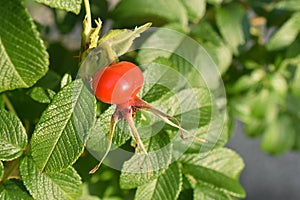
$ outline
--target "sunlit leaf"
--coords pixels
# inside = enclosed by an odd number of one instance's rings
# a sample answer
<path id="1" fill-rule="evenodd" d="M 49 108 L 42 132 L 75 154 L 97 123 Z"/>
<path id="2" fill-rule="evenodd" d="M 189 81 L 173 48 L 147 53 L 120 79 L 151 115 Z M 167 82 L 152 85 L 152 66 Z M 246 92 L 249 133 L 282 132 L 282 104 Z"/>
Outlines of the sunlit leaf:
<path id="1" fill-rule="evenodd" d="M 79 14 L 81 7 L 82 0 L 34 0 L 37 2 L 42 3 L 49 6 L 54 8 L 61 9 L 71 12 L 76 13 L 74 14 Z"/>
<path id="2" fill-rule="evenodd" d="M 190 20 L 195 23 L 196 23 L 204 16 L 206 9 L 206 0 L 180 0 L 185 7 L 186 8 L 189 20 Z"/>
<path id="3" fill-rule="evenodd" d="M 177 163 L 172 163 L 174 164 L 170 165 L 166 171 L 156 179 L 155 179 L 150 182 L 138 187 L 137 192 L 136 190 L 135 200 L 150 200 L 154 199 L 161 200 L 172 200 L 177 199 L 179 194 L 181 190 L 182 182 L 181 172 L 179 168 Z"/>
<path id="4" fill-rule="evenodd" d="M 25 7 L 23 1 L 15 0 L 8 1 L 0 1 L 0 22 L 1 26 L 0 33 L 0 75 L 1 79 L 0 84 L 0 92 L 8 90 L 12 90 L 18 88 L 26 88 L 30 87 L 38 81 L 41 77 L 45 75 L 48 69 L 48 56 L 46 49 L 33 21 Z"/>
<path id="5" fill-rule="evenodd" d="M 81 195 L 80 183 L 81 185 L 80 177 L 77 173 L 73 168 L 69 168 L 61 172 L 48 174 L 42 173 L 39 169 L 35 164 L 32 158 L 26 156 L 22 161 L 20 167 L 20 172 L 23 180 L 26 187 L 34 198 L 35 199 L 75 199 Z"/>
<path id="6" fill-rule="evenodd" d="M 233 197 L 228 194 L 221 192 L 223 191 L 216 190 L 212 187 L 210 187 L 205 184 L 198 183 L 195 188 L 194 191 L 194 200 L 204 200 L 202 199 L 211 200 L 217 200 L 215 199 L 222 200 L 235 200 L 238 198 Z"/>
<path id="7" fill-rule="evenodd" d="M 131 159 L 125 162 L 122 168 L 122 171 L 120 179 L 120 184 L 122 188 L 127 189 L 131 188 L 135 188 L 144 184 L 145 183 L 149 182 L 147 175 L 148 167 L 150 167 L 151 173 L 150 181 L 156 178 L 161 174 L 162 174 L 171 162 L 172 152 L 172 145 L 168 136 L 166 132 L 160 132 L 150 138 L 145 138 L 143 141 L 146 148 L 149 154 L 151 165 L 152 166 L 148 166 L 148 162 L 147 157 L 142 151 L 134 154 Z M 142 132 L 140 137 L 143 137 Z"/>
<path id="8" fill-rule="evenodd" d="M 223 37 L 231 49 L 234 54 L 237 55 L 239 54 L 239 48 L 243 45 L 245 44 L 247 35 L 248 35 L 248 31 L 249 27 L 247 23 L 247 17 L 246 12 L 240 4 L 235 3 L 231 3 L 231 4 L 222 7 L 218 7 L 216 11 L 216 18 L 218 27 Z"/>
<path id="9" fill-rule="evenodd" d="M 199 183 L 204 184 L 209 187 L 216 190 L 220 190 L 224 193 L 228 194 L 234 197 L 242 198 L 245 197 L 245 191 L 238 182 L 238 178 L 241 171 L 244 167 L 244 164 L 241 158 L 235 153 L 227 149 L 223 148 L 221 149 L 217 149 L 212 151 L 207 154 L 188 154 L 183 156 L 180 160 L 183 164 L 183 171 L 191 181 L 195 184 Z M 232 165 L 233 161 L 236 164 Z"/>
<path id="10" fill-rule="evenodd" d="M 288 46 L 289 45 L 295 40 L 298 35 L 300 31 L 300 13 L 295 13 L 294 15 L 279 28 L 270 39 L 266 46 L 268 50 L 278 50 Z"/>
<path id="11" fill-rule="evenodd" d="M 287 1 L 283 1 L 275 2 L 274 5 L 270 6 L 274 9 L 274 8 L 277 9 L 287 10 L 291 10 L 294 11 L 292 10 L 299 11 L 300 9 L 300 5 L 298 0 L 285 0 Z"/>
<path id="12" fill-rule="evenodd" d="M 0 160 L 12 160 L 22 155 L 24 149 L 25 149 L 27 142 L 27 135 L 26 131 L 21 122 L 15 115 L 3 109 L 0 109 L 0 131 L 1 129 L 0 136 Z"/>
<path id="13" fill-rule="evenodd" d="M 62 88 L 72 82 L 72 78 L 71 75 L 66 73 L 62 78 L 61 80 L 60 87 Z"/>
<path id="14" fill-rule="evenodd" d="M 95 116 L 95 99 L 92 93 L 87 89 L 82 81 L 78 79 L 62 89 L 60 92 L 55 95 L 51 103 L 42 115 L 35 129 L 31 142 L 32 154 L 35 161 L 41 171 L 52 172 L 60 171 L 67 168 L 75 162 L 83 151 L 83 140 L 86 140 L 86 135 L 94 124 Z"/>

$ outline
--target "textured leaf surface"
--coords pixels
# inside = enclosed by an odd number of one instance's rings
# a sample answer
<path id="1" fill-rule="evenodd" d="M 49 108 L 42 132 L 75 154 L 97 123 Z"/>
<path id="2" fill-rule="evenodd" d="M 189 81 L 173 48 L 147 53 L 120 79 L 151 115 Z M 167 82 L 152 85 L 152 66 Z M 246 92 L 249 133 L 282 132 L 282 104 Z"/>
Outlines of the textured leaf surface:
<path id="1" fill-rule="evenodd" d="M 288 21 L 284 23 L 284 25 L 280 27 L 280 28 L 271 38 L 268 44 L 267 45 L 268 50 L 276 50 L 281 49 L 290 45 L 296 38 L 299 34 L 300 30 L 300 12 L 296 13 L 288 20 Z"/>
<path id="2" fill-rule="evenodd" d="M 150 182 L 138 187 L 137 192 L 136 190 L 135 200 L 153 200 L 151 199 L 160 200 L 172 200 L 177 199 L 182 187 L 182 175 L 177 163 L 173 163 L 165 172 L 156 179 Z"/>
<path id="3" fill-rule="evenodd" d="M 246 38 L 248 31 L 248 27 L 245 20 L 247 19 L 245 10 L 238 4 L 231 4 L 225 7 L 219 7 L 216 11 L 216 18 L 218 27 L 223 37 L 235 55 L 238 55 L 239 51 L 239 47 L 244 44 L 245 44 Z"/>
<path id="4" fill-rule="evenodd" d="M 81 7 L 82 0 L 34 0 L 37 2 L 42 3 L 49 6 L 54 8 L 61 9 L 75 13 L 75 14 L 79 14 Z"/>
<path id="5" fill-rule="evenodd" d="M 26 131 L 21 122 L 15 115 L 3 109 L 0 109 L 0 160 L 12 160 L 22 155 L 24 149 L 25 149 L 27 142 L 27 136 Z"/>
<path id="6" fill-rule="evenodd" d="M 6 180 L 0 187 L 0 200 L 21 200 L 19 199 L 26 200 L 33 200 L 33 198 L 25 191 L 24 186 L 22 186 L 20 182 L 13 180 Z"/>
<path id="7" fill-rule="evenodd" d="M 61 172 L 49 174 L 41 173 L 39 169 L 35 164 L 32 158 L 26 156 L 22 161 L 20 167 L 20 172 L 23 180 L 26 187 L 34 198 L 35 199 L 62 199 L 60 200 L 69 199 L 77 199 L 81 194 L 80 184 L 81 185 L 80 177 L 77 173 L 73 168 L 69 168 Z"/>
<path id="8" fill-rule="evenodd" d="M 23 4 L 23 1 L 15 0 L 8 1 L 0 1 L 0 25 L 1 23 L 0 36 L 0 92 L 8 90 L 12 90 L 18 88 L 26 88 L 31 86 L 39 80 L 43 76 L 45 75 L 48 69 L 48 55 L 45 47 L 37 31 L 32 19 Z"/>
<path id="9" fill-rule="evenodd" d="M 234 179 L 238 179 L 241 171 L 243 170 L 244 166 L 245 166 L 243 161 L 239 155 L 233 151 L 229 149 L 225 148 L 219 148 L 210 152 L 207 157 L 203 156 L 206 154 L 198 154 L 198 156 L 195 156 L 195 154 L 188 154 L 184 155 L 181 159 L 181 162 L 188 163 L 192 163 L 196 165 L 201 165 L 201 166 L 221 172 Z"/>
<path id="10" fill-rule="evenodd" d="M 172 155 L 172 145 L 168 136 L 166 132 L 161 132 L 148 139 L 143 140 L 149 155 L 151 164 L 150 168 L 151 172 L 151 180 L 152 180 L 159 176 L 167 167 L 170 164 Z M 127 189 L 134 188 L 148 182 L 147 173 L 148 168 L 147 163 L 147 159 L 144 153 L 143 152 L 137 153 L 133 155 L 131 159 L 125 162 L 122 168 L 122 171 L 120 179 L 120 184 L 122 188 Z"/>
<path id="11" fill-rule="evenodd" d="M 82 81 L 78 79 L 66 86 L 57 94 L 44 112 L 36 127 L 31 141 L 32 153 L 34 159 L 40 169 L 40 170 L 48 172 L 49 171 L 57 172 L 67 168 L 75 162 L 83 151 L 83 142 L 88 132 L 94 124 L 95 116 L 95 99 L 92 93 L 87 89 Z"/>
<path id="12" fill-rule="evenodd" d="M 199 184 L 195 187 L 194 192 L 194 200 L 229 200 L 236 200 L 236 198 L 231 196 L 230 195 L 217 190 L 214 190 L 214 188 L 210 188 L 210 187 L 204 184 Z"/>
<path id="13" fill-rule="evenodd" d="M 213 189 L 218 190 L 222 192 L 230 195 L 234 197 L 241 198 L 245 197 L 245 192 L 239 183 L 237 179 L 241 170 L 243 169 L 244 165 L 243 161 L 234 153 L 232 151 L 222 148 L 224 149 L 220 149 L 214 150 L 205 156 L 200 154 L 196 154 L 184 155 L 181 161 L 183 164 L 183 172 L 189 177 L 193 184 L 198 184 L 196 183 L 204 184 Z M 225 158 L 225 161 L 221 160 Z"/>

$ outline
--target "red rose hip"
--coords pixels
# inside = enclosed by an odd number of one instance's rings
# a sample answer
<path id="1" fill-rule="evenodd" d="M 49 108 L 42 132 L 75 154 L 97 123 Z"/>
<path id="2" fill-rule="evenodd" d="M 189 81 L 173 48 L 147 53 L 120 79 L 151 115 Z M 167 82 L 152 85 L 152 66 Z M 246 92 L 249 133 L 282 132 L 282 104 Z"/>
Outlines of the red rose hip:
<path id="1" fill-rule="evenodd" d="M 135 97 L 143 85 L 144 79 L 143 75 L 140 69 L 134 64 L 129 62 L 124 61 L 118 63 L 107 66 L 101 69 L 94 75 L 93 80 L 93 89 L 96 97 L 103 102 L 111 104 L 125 104 Z"/>

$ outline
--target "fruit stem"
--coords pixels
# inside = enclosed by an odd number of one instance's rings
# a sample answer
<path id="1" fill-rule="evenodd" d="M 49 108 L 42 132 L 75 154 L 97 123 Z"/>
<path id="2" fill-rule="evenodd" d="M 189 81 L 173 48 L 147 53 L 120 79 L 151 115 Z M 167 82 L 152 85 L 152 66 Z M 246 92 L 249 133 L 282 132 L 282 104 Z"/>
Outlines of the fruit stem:
<path id="1" fill-rule="evenodd" d="M 131 130 L 131 132 L 135 141 L 137 145 L 137 150 L 140 151 L 140 147 L 145 154 L 147 158 L 147 178 L 150 179 L 151 175 L 151 170 L 150 172 L 151 167 L 151 163 L 149 155 L 143 143 L 135 126 L 134 123 L 132 116 L 132 110 L 130 110 L 130 112 L 125 116 L 125 120 L 126 120 Z"/>
<path id="2" fill-rule="evenodd" d="M 110 125 L 110 131 L 108 139 L 108 145 L 105 153 L 101 160 L 93 169 L 89 171 L 89 174 L 92 174 L 96 172 L 103 162 L 107 156 L 111 148 L 113 135 L 114 133 L 116 124 L 119 118 L 117 113 L 116 112 L 112 115 Z"/>
<path id="3" fill-rule="evenodd" d="M 184 137 L 183 132 L 188 134 L 195 138 L 197 140 L 201 142 L 205 143 L 209 142 L 206 139 L 202 138 L 199 137 L 182 128 L 179 122 L 176 118 L 165 113 L 152 106 L 148 103 L 137 97 L 136 96 L 134 100 L 135 102 L 135 106 L 139 109 L 141 109 L 152 113 L 163 120 L 166 123 L 180 130 L 180 136 L 182 139 L 186 139 L 188 138 Z M 174 122 L 170 121 L 173 120 Z"/>

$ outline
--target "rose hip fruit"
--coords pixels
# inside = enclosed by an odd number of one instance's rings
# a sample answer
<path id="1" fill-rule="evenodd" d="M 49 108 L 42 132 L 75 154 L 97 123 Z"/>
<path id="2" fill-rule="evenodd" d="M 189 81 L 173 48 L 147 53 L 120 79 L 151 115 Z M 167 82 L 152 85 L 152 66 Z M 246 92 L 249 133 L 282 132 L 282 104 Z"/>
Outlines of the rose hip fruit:
<path id="1" fill-rule="evenodd" d="M 133 98 L 134 98 L 141 88 L 143 84 L 144 80 L 143 75 L 141 71 L 137 66 L 132 63 L 123 61 L 103 68 L 98 71 L 94 76 L 93 83 L 93 88 L 96 96 L 100 101 L 111 104 L 121 104 L 129 102 Z"/>
<path id="2" fill-rule="evenodd" d="M 175 118 L 153 107 L 148 103 L 136 96 L 142 87 L 144 82 L 144 77 L 141 70 L 134 64 L 130 62 L 123 61 L 118 63 L 114 63 L 98 70 L 93 77 L 92 84 L 92 88 L 96 97 L 103 102 L 117 105 L 116 109 L 111 118 L 110 127 L 110 132 L 108 140 L 108 146 L 102 160 L 88 173 L 92 174 L 98 169 L 110 151 L 113 136 L 116 124 L 118 120 L 125 120 L 129 126 L 133 137 L 136 143 L 137 152 L 143 151 L 147 158 L 147 177 L 150 178 L 151 165 L 150 158 L 134 124 L 133 118 L 138 110 L 144 110 L 150 112 L 159 117 L 166 123 L 180 130 L 180 135 L 184 140 L 183 132 L 190 134 L 190 133 L 181 127 L 179 121 Z M 202 142 L 207 142 L 206 140 L 193 135 L 192 136 L 196 139 Z"/>

